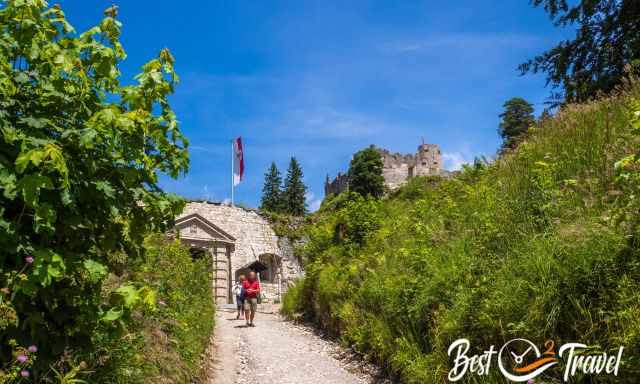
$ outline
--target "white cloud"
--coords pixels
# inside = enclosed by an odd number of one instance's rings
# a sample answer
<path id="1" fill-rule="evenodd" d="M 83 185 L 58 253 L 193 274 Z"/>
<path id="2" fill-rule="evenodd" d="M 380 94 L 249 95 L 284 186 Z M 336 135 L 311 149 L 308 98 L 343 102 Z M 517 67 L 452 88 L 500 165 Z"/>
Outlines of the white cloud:
<path id="1" fill-rule="evenodd" d="M 208 154 L 212 154 L 223 155 L 229 152 L 230 145 L 204 145 L 190 144 L 188 148 L 191 153 L 197 153 L 199 152 Z"/>
<path id="2" fill-rule="evenodd" d="M 443 152 L 442 156 L 444 163 L 444 168 L 450 171 L 456 170 L 460 170 L 464 164 L 468 164 L 473 163 L 473 158 L 470 153 L 462 152 L 459 151 L 455 152 Z"/>
<path id="3" fill-rule="evenodd" d="M 311 212 L 315 212 L 319 209 L 322 202 L 322 198 L 316 198 L 315 194 L 311 191 L 307 191 L 306 195 L 306 199 L 308 208 Z"/>
<path id="4" fill-rule="evenodd" d="M 205 184 L 202 189 L 202 198 L 207 201 L 210 201 L 211 199 L 211 193 L 209 192 L 209 188 L 207 184 Z"/>
<path id="5" fill-rule="evenodd" d="M 392 53 L 421 53 L 440 50 L 444 48 L 457 49 L 483 49 L 526 48 L 538 43 L 542 40 L 539 37 L 526 34 L 493 34 L 450 34 L 429 36 L 418 39 L 399 41 L 394 41 L 386 43 L 381 46 L 382 50 Z"/>
<path id="6" fill-rule="evenodd" d="M 302 106 L 303 107 L 287 111 L 280 121 L 274 124 L 276 134 L 291 136 L 292 134 L 299 138 L 346 139 L 357 139 L 375 136 L 388 128 L 382 123 L 373 117 L 348 111 L 341 111 L 331 107 Z"/>

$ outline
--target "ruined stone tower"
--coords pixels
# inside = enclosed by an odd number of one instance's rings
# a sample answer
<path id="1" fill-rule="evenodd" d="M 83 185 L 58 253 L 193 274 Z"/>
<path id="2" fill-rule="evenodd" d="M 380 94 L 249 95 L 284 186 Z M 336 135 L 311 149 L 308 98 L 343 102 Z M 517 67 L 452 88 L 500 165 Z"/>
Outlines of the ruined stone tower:
<path id="1" fill-rule="evenodd" d="M 437 144 L 430 144 L 422 143 L 418 148 L 416 154 L 408 154 L 392 153 L 388 150 L 376 147 L 372 144 L 371 147 L 380 153 L 383 161 L 383 176 L 387 187 L 392 190 L 397 188 L 407 182 L 410 178 L 418 176 L 431 176 L 440 175 L 445 176 L 449 173 L 442 169 L 442 158 L 440 149 Z M 338 194 L 348 188 L 348 176 L 341 171 L 336 178 L 332 180 L 327 179 L 325 183 L 325 196 L 332 194 Z"/>
<path id="2" fill-rule="evenodd" d="M 441 170 L 441 166 L 442 162 L 441 157 L 441 152 L 438 145 L 434 144 L 421 144 L 418 148 L 415 159 L 415 164 L 412 171 L 410 168 L 409 177 L 418 176 L 425 176 L 438 175 Z"/>

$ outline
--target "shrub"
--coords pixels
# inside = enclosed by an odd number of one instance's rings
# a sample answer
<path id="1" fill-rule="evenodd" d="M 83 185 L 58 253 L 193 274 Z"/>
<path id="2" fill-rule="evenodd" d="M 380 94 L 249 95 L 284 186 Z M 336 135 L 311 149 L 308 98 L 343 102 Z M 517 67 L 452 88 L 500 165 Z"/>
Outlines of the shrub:
<path id="1" fill-rule="evenodd" d="M 128 265 L 126 281 L 135 286 L 148 286 L 157 294 L 153 309 L 137 309 L 132 312 L 130 321 L 121 323 L 117 332 L 106 326 L 93 335 L 94 347 L 86 357 L 90 370 L 95 372 L 89 378 L 91 382 L 102 383 L 175 383 L 200 382 L 204 377 L 202 358 L 209 343 L 213 327 L 215 306 L 211 292 L 212 263 L 209 257 L 193 259 L 187 248 L 177 241 L 166 241 L 163 235 L 152 235 L 145 240 L 146 255 L 144 261 Z M 112 275 L 110 285 L 119 286 L 123 280 Z"/>
<path id="2" fill-rule="evenodd" d="M 118 7 L 111 7 L 99 25 L 77 36 L 58 5 L 48 7 L 44 0 L 13 0 L 0 2 L 0 181 L 0 300 L 6 311 L 15 315 L 15 322 L 6 322 L 0 334 L 0 361 L 7 362 L 12 359 L 9 341 L 14 340 L 20 345 L 36 344 L 39 348 L 34 377 L 49 369 L 49 364 L 70 348 L 82 348 L 88 344 L 96 327 L 102 322 L 115 322 L 150 297 L 151 292 L 143 287 L 124 286 L 113 291 L 113 303 L 103 303 L 100 292 L 103 281 L 119 264 L 110 256 L 117 253 L 133 259 L 142 255 L 142 239 L 149 231 L 165 231 L 182 205 L 181 199 L 164 193 L 157 184 L 161 172 L 175 178 L 188 167 L 187 145 L 168 102 L 177 78 L 173 68 L 173 58 L 167 49 L 162 50 L 157 58 L 144 65 L 135 85 L 121 86 L 118 65 L 126 55 L 119 40 L 121 24 L 116 19 Z"/>

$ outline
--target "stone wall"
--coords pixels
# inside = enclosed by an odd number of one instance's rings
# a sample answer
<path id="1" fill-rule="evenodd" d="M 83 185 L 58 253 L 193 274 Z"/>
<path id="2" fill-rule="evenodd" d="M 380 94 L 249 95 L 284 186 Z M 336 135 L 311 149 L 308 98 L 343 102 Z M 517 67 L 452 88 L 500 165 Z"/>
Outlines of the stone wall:
<path id="1" fill-rule="evenodd" d="M 328 175 L 324 188 L 325 192 L 325 196 L 332 194 L 336 195 L 340 193 L 348 188 L 348 175 L 344 174 L 345 173 L 340 172 L 334 180 L 330 181 Z"/>
<path id="2" fill-rule="evenodd" d="M 423 144 L 418 147 L 414 164 L 415 166 L 412 176 L 425 176 L 440 175 L 442 163 L 441 156 L 441 152 L 437 144 Z"/>
<path id="3" fill-rule="evenodd" d="M 280 262 L 279 274 L 274 273 L 274 277 L 271 286 L 266 281 L 265 297 L 274 300 L 279 290 L 283 293 L 290 284 L 303 274 L 303 269 L 294 255 L 288 240 L 278 238 L 268 220 L 259 215 L 256 211 L 217 203 L 205 202 L 188 202 L 182 214 L 177 217 L 176 221 L 194 214 L 199 215 L 234 238 L 234 243 L 228 259 L 227 273 L 230 277 L 232 287 L 235 282 L 239 269 L 250 263 L 270 255 L 275 255 Z M 197 235 L 200 228 L 193 229 L 193 236 Z M 216 272 L 216 277 L 225 274 L 222 272 Z"/>
<path id="4" fill-rule="evenodd" d="M 385 183 L 388 188 L 392 190 L 397 188 L 406 182 L 406 181 L 410 176 L 411 171 L 415 163 L 415 159 L 414 155 L 408 154 L 392 153 L 386 149 L 378 148 L 372 145 L 371 147 L 377 150 L 381 155 L 383 162 L 383 169 L 382 174 L 385 180 Z"/>

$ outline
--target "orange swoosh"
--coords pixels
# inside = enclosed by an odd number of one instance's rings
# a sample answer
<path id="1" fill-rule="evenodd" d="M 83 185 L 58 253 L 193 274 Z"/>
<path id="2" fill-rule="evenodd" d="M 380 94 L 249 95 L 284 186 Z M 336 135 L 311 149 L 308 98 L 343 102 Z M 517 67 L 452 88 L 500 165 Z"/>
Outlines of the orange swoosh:
<path id="1" fill-rule="evenodd" d="M 513 369 L 515 370 L 515 371 L 520 373 L 527 372 L 531 371 L 545 364 L 553 361 L 557 361 L 557 358 L 548 357 L 547 358 L 543 358 L 523 367 Z"/>

